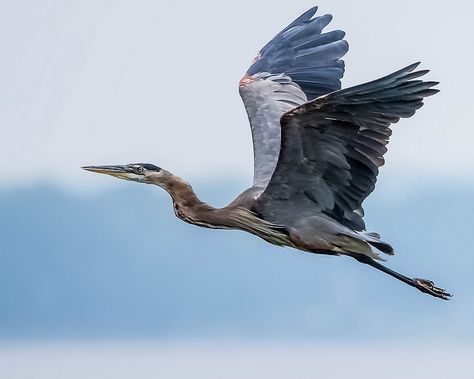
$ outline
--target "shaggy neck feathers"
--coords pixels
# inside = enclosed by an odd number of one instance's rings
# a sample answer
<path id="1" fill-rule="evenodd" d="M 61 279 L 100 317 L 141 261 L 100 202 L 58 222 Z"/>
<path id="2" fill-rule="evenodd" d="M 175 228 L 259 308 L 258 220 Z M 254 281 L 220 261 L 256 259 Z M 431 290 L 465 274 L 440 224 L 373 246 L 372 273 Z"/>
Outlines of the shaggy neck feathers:
<path id="1" fill-rule="evenodd" d="M 190 185 L 182 179 L 174 175 L 170 174 L 169 176 L 160 178 L 159 182 L 154 183 L 165 189 L 170 195 L 172 199 L 174 211 L 177 217 L 188 223 L 203 227 L 217 229 L 236 229 L 246 231 L 258 236 L 273 244 L 284 246 L 292 246 L 287 234 L 275 225 L 262 219 L 248 209 L 238 205 L 234 205 L 222 208 L 215 208 L 201 201 L 197 196 Z"/>

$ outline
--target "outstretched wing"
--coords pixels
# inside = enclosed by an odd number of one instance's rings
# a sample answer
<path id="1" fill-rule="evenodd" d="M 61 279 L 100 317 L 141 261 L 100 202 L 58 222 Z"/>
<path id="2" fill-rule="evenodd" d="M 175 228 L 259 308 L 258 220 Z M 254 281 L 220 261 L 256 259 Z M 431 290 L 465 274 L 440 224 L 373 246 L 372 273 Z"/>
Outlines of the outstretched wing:
<path id="1" fill-rule="evenodd" d="M 270 179 L 277 163 L 280 146 L 280 118 L 284 113 L 321 95 L 340 89 L 340 80 L 344 72 L 344 63 L 340 58 L 348 51 L 348 44 L 343 39 L 345 34 L 341 31 L 322 32 L 332 19 L 332 15 L 325 15 L 313 18 L 317 10 L 316 6 L 303 14 L 278 34 L 261 50 L 240 83 L 239 89 L 250 121 L 254 148 L 254 186 L 265 187 Z"/>
<path id="2" fill-rule="evenodd" d="M 415 80 L 429 71 L 412 72 L 419 65 L 416 63 L 378 80 L 335 92 L 312 101 L 286 113 L 281 120 L 281 128 L 282 134 L 281 149 L 276 169 L 266 189 L 260 197 L 257 206 L 257 211 L 268 219 L 284 219 L 296 210 L 310 209 L 324 213 L 355 230 L 364 230 L 362 202 L 374 190 L 379 167 L 384 164 L 383 156 L 387 150 L 386 146 L 391 135 L 390 124 L 398 122 L 400 118 L 411 117 L 423 104 L 423 98 L 435 94 L 439 90 L 431 88 L 439 82 Z"/>

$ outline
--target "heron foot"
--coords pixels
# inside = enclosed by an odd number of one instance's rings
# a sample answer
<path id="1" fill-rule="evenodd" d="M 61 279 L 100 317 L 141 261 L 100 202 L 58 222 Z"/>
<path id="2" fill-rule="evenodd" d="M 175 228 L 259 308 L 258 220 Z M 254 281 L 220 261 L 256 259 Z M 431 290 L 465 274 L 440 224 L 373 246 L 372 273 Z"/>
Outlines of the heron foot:
<path id="1" fill-rule="evenodd" d="M 438 298 L 440 298 L 444 300 L 449 300 L 452 296 L 451 294 L 447 292 L 443 289 L 436 287 L 432 281 L 424 279 L 414 278 L 415 287 L 421 291 L 428 294 Z"/>

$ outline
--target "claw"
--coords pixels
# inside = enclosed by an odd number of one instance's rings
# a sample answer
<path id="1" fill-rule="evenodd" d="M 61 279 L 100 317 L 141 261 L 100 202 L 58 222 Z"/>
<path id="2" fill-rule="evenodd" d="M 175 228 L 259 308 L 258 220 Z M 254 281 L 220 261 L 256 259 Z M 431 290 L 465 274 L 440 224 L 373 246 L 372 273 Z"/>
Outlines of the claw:
<path id="1" fill-rule="evenodd" d="M 415 278 L 414 281 L 417 289 L 418 289 L 423 292 L 442 299 L 445 300 L 449 300 L 452 296 L 451 294 L 446 292 L 444 289 L 436 287 L 433 282 L 428 280 Z"/>

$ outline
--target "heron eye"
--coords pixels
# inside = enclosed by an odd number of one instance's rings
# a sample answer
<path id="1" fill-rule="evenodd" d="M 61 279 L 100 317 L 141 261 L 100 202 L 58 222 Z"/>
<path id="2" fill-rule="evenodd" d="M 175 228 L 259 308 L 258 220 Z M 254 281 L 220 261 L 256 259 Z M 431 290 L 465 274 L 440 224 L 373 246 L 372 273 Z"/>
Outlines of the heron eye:
<path id="1" fill-rule="evenodd" d="M 139 167 L 135 167 L 137 168 L 135 169 L 137 173 L 142 173 L 144 172 L 144 168 L 141 166 L 137 166 Z"/>

